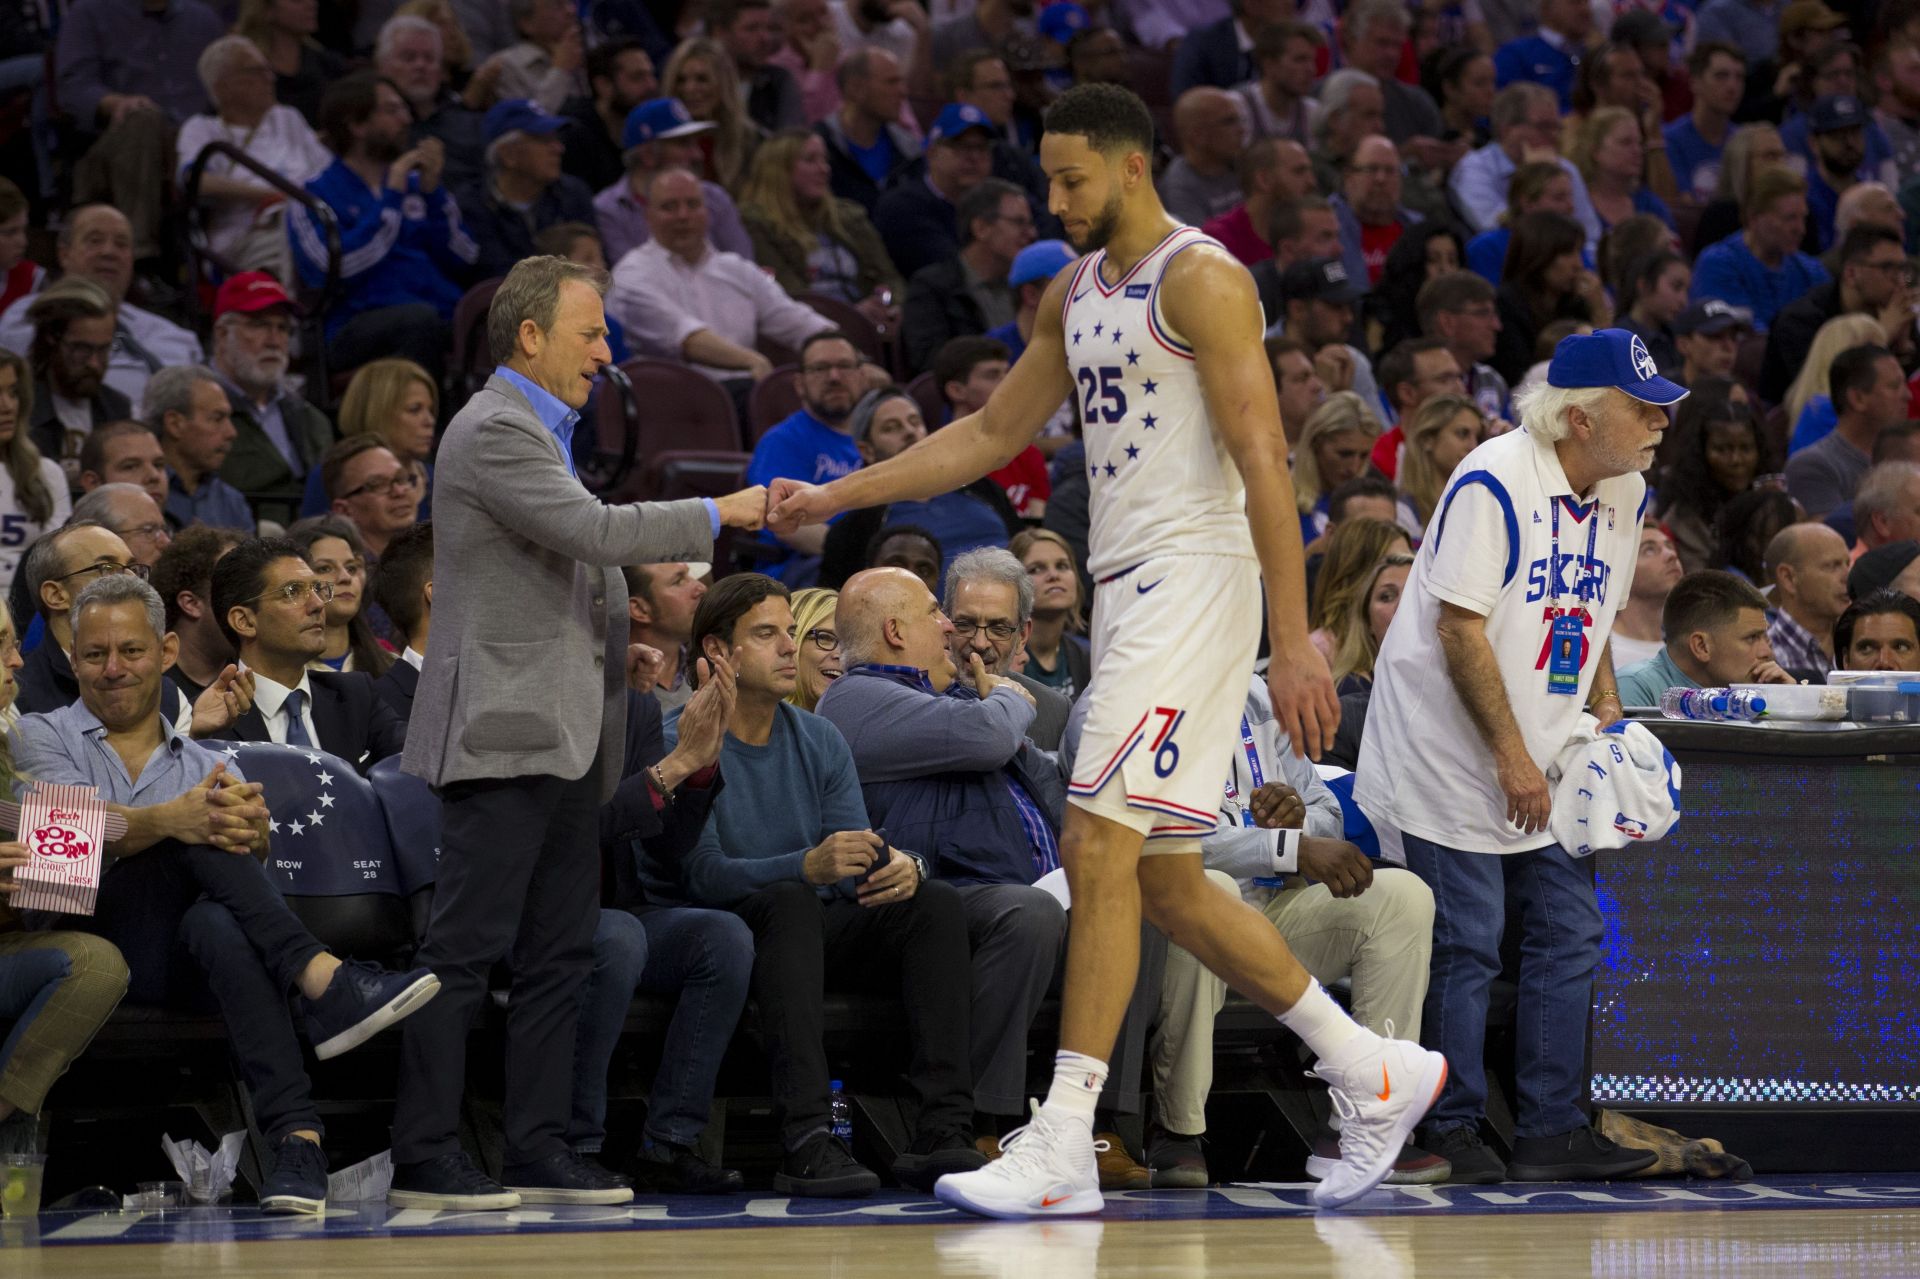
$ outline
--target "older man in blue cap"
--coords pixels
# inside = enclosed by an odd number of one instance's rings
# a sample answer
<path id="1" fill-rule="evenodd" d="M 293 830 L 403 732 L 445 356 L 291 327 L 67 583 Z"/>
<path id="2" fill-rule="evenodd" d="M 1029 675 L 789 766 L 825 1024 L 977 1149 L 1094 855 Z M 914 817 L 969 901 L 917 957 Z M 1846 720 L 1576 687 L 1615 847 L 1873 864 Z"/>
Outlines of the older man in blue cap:
<path id="1" fill-rule="evenodd" d="M 922 169 L 906 171 L 878 201 L 873 220 L 900 275 L 910 279 L 921 268 L 953 258 L 960 248 L 961 230 L 956 213 L 962 197 L 991 175 L 996 131 L 990 118 L 978 106 L 950 103 L 941 110 L 928 134 Z"/>
<path id="2" fill-rule="evenodd" d="M 486 113 L 484 128 L 487 145 L 481 175 L 453 192 L 479 248 L 478 268 L 483 277 L 503 276 L 517 261 L 536 254 L 535 237 L 549 227 L 566 222 L 593 223 L 593 194 L 579 178 L 562 172 L 566 118 L 547 112 L 531 99 L 517 98 L 500 101 Z"/>
<path id="3" fill-rule="evenodd" d="M 1595 719 L 1603 727 L 1622 719 L 1608 642 L 1617 611 L 1629 595 L 1647 497 L 1645 478 L 1674 404 L 1688 391 L 1661 376 L 1642 339 L 1623 329 L 1606 329 L 1560 342 L 1545 380 L 1515 397 L 1522 428 L 1480 445 L 1455 468 L 1380 652 L 1353 797 L 1381 834 L 1383 850 L 1427 881 L 1436 899 L 1432 965 L 1421 1039 L 1450 1062 L 1451 1080 L 1428 1116 L 1421 1146 L 1452 1163 L 1454 1181 L 1585 1180 L 1630 1174 L 1652 1162 L 1648 1152 L 1621 1150 L 1593 1129 L 1582 1107 L 1586 1027 L 1604 927 L 1591 877 L 1550 832 L 1548 767 Z M 1483 1050 L 1489 988 L 1501 969 L 1500 945 L 1509 901 L 1518 908 L 1523 954 L 1519 975 L 1516 1136 L 1510 1163 L 1481 1142 L 1486 1092 Z"/>

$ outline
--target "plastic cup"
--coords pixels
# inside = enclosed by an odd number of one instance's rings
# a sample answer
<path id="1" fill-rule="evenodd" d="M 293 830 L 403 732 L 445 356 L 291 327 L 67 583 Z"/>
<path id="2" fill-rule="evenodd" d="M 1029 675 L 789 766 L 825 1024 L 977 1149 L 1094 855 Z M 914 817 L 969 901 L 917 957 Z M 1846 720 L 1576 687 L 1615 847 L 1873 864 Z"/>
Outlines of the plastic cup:
<path id="1" fill-rule="evenodd" d="M 163 1212 L 169 1209 L 177 1209 L 183 1206 L 186 1190 L 185 1184 L 177 1180 L 138 1183 L 138 1206 L 144 1212 Z"/>
<path id="2" fill-rule="evenodd" d="M 46 1156 L 39 1154 L 10 1154 L 0 1157 L 0 1215 L 8 1219 L 36 1218 L 40 1210 Z"/>

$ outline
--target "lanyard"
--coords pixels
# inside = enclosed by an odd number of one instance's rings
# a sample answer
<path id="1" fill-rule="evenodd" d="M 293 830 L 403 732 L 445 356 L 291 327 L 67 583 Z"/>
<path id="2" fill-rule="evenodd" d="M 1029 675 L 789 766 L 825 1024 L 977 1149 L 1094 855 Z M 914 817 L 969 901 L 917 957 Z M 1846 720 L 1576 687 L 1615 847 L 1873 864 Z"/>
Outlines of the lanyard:
<path id="1" fill-rule="evenodd" d="M 1551 535 L 1552 540 L 1550 568 L 1548 576 L 1553 602 L 1557 607 L 1558 597 L 1558 564 L 1560 556 L 1559 543 L 1560 519 L 1562 499 L 1556 496 L 1552 503 Z M 1598 505 L 1597 498 L 1587 516 L 1589 523 L 1589 540 L 1585 565 L 1594 563 L 1597 543 Z M 1574 582 L 1574 595 L 1578 602 L 1584 566 L 1577 566 Z"/>
<path id="2" fill-rule="evenodd" d="M 1240 723 L 1242 745 L 1248 762 L 1250 778 L 1255 791 L 1264 785 L 1264 773 L 1258 757 L 1258 752 L 1249 722 L 1243 714 Z M 1254 818 L 1251 809 L 1251 794 L 1247 806 L 1242 809 L 1242 826 L 1250 827 L 1254 825 Z"/>

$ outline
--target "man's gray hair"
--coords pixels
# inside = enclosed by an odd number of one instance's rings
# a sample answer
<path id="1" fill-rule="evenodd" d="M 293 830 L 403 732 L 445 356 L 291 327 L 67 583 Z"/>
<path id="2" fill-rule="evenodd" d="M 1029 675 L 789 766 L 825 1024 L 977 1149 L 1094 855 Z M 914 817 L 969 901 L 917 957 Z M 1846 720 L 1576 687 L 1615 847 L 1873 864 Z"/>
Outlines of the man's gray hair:
<path id="1" fill-rule="evenodd" d="M 1496 141 L 1505 130 L 1524 123 L 1534 103 L 1540 99 L 1552 97 L 1552 90 L 1543 85 L 1529 81 L 1521 81 L 1509 85 L 1496 94 L 1490 109 L 1490 126 Z"/>
<path id="2" fill-rule="evenodd" d="M 30 548 L 19 570 L 23 576 L 36 612 L 45 613 L 40 590 L 46 582 L 59 575 L 61 564 L 58 544 L 70 530 L 88 527 L 106 527 L 100 521 L 76 515 L 63 525 L 42 535 Z"/>
<path id="3" fill-rule="evenodd" d="M 1522 427 L 1537 440 L 1550 443 L 1564 439 L 1570 431 L 1568 411 L 1578 407 L 1591 418 L 1601 413 L 1616 392 L 1609 387 L 1565 388 L 1551 386 L 1542 378 L 1518 393 L 1514 399 L 1514 406 Z"/>
<path id="4" fill-rule="evenodd" d="M 1380 87 L 1378 78 L 1368 73 L 1352 68 L 1344 68 L 1331 73 L 1323 83 L 1317 106 L 1310 123 L 1310 133 L 1316 148 L 1323 148 L 1335 114 L 1346 110 L 1355 91 L 1362 86 Z"/>
<path id="5" fill-rule="evenodd" d="M 997 547 L 982 547 L 962 554 L 954 559 L 947 572 L 943 610 L 950 615 L 954 610 L 958 587 L 963 582 L 989 582 L 1011 587 L 1016 593 L 1016 625 L 1024 627 L 1032 616 L 1035 594 L 1030 575 L 1018 559 L 1005 549 Z"/>
<path id="6" fill-rule="evenodd" d="M 241 35 L 234 34 L 221 37 L 208 45 L 202 52 L 196 64 L 197 75 L 209 99 L 217 100 L 216 88 L 233 70 L 247 63 L 267 64 L 265 55 L 251 40 Z"/>
<path id="7" fill-rule="evenodd" d="M 541 255 L 522 259 L 511 268 L 492 301 L 488 312 L 487 333 L 491 356 L 496 363 L 504 363 L 518 352 L 518 332 L 523 321 L 532 320 L 541 332 L 549 332 L 554 327 L 562 285 L 573 280 L 587 284 L 604 298 L 609 282 L 606 272 L 553 255 Z"/>
<path id="8" fill-rule="evenodd" d="M 377 36 L 374 56 L 376 63 L 386 60 L 394 51 L 400 35 L 408 33 L 417 33 L 432 36 L 436 49 L 436 57 L 441 56 L 444 46 L 444 39 L 439 28 L 428 19 L 415 15 L 396 15 L 382 25 Z"/>
<path id="9" fill-rule="evenodd" d="M 125 573 L 114 573 L 97 578 L 82 589 L 74 601 L 68 620 L 77 639 L 81 615 L 86 609 L 95 605 L 110 606 L 137 601 L 144 607 L 156 640 L 163 640 L 166 634 L 164 603 L 153 587 L 136 576 Z"/>
<path id="10" fill-rule="evenodd" d="M 117 521 L 112 517 L 116 500 L 132 497 L 151 498 L 147 491 L 135 484 L 124 482 L 115 482 L 99 486 L 78 499 L 73 505 L 70 523 L 96 524 L 113 530 Z"/>
<path id="11" fill-rule="evenodd" d="M 1385 23 L 1404 33 L 1410 28 L 1407 6 L 1399 0 L 1360 0 L 1348 10 L 1342 29 L 1352 38 L 1359 38 L 1371 27 Z"/>
<path id="12" fill-rule="evenodd" d="M 1904 509 L 1904 491 L 1907 485 L 1920 476 L 1920 463 L 1903 460 L 1889 460 L 1873 467 L 1862 480 L 1852 505 L 1852 511 L 1856 532 L 1863 533 L 1868 530 L 1873 516 L 1892 516 Z"/>
<path id="13" fill-rule="evenodd" d="M 166 414 L 173 411 L 187 417 L 192 414 L 194 387 L 204 381 L 220 386 L 219 377 L 209 368 L 202 365 L 178 365 L 161 369 L 148 380 L 142 396 L 140 412 L 141 420 L 156 433 L 162 432 Z"/>

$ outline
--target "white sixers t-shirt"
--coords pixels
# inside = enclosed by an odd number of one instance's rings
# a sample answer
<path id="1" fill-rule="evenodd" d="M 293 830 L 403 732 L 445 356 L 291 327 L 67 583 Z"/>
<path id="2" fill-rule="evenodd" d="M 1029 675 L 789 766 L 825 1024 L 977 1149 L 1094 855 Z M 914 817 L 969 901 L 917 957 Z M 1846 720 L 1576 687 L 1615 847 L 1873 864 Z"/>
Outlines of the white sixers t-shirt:
<path id="1" fill-rule="evenodd" d="M 1520 853 L 1552 844 L 1551 833 L 1522 834 L 1508 822 L 1493 757 L 1450 679 L 1436 631 L 1443 601 L 1482 615 L 1507 695 L 1532 760 L 1544 770 L 1567 743 L 1586 704 L 1613 619 L 1630 592 L 1647 489 L 1639 473 L 1602 480 L 1584 503 L 1572 494 L 1555 449 L 1520 429 L 1481 444 L 1458 465 L 1428 531 L 1380 655 L 1357 769 L 1355 799 L 1372 820 L 1447 847 L 1489 853 Z M 1576 695 L 1548 693 L 1549 642 L 1554 618 L 1565 612 L 1583 618 L 1585 643 Z M 1555 507 L 1559 513 L 1558 553 L 1553 532 Z"/>

